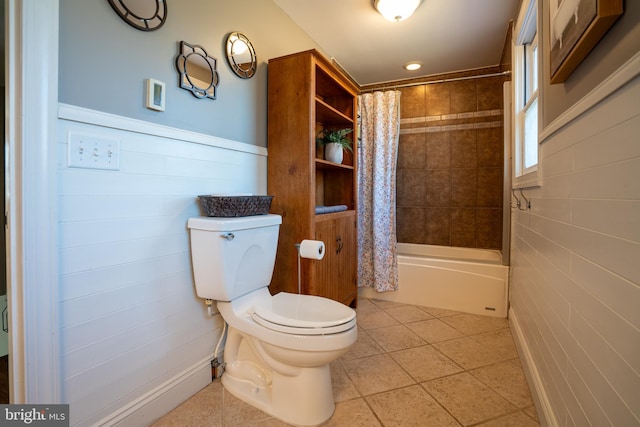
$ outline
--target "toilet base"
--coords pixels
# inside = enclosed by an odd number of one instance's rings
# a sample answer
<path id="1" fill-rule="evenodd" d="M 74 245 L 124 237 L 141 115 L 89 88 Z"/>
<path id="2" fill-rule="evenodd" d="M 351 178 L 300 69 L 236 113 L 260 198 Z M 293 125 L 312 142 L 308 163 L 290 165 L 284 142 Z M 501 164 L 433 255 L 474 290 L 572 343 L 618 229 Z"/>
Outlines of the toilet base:
<path id="1" fill-rule="evenodd" d="M 237 377 L 232 374 L 227 370 L 222 377 L 222 383 L 226 390 L 239 399 L 286 423 L 301 426 L 313 426 L 321 424 L 331 417 L 335 408 L 332 392 L 330 369 L 328 364 L 320 367 L 300 368 L 298 374 L 294 376 L 286 376 L 273 371 L 270 384 L 259 384 L 253 381 Z"/>

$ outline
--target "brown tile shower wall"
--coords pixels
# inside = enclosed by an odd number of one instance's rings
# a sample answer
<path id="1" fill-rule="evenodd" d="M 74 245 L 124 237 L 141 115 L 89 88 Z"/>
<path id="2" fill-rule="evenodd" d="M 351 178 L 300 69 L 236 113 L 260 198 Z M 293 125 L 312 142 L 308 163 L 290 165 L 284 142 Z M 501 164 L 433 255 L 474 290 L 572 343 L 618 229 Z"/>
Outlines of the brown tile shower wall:
<path id="1" fill-rule="evenodd" d="M 428 84 L 403 88 L 401 98 L 401 126 L 398 157 L 397 184 L 397 234 L 399 242 L 478 248 L 500 249 L 502 241 L 503 147 L 503 106 L 502 87 L 505 77 L 499 76 Z"/>

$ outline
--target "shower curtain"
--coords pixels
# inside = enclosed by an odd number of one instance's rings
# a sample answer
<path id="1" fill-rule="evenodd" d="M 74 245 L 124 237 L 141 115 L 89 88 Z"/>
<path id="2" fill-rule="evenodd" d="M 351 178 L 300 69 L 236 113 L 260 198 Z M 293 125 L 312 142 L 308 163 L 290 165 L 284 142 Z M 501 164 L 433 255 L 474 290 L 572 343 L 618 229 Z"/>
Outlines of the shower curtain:
<path id="1" fill-rule="evenodd" d="M 387 91 L 363 94 L 358 97 L 359 137 L 358 168 L 358 284 L 362 287 L 373 287 L 379 292 L 398 290 L 398 282 L 395 193 L 396 193 L 396 170 L 400 117 L 400 91 Z"/>

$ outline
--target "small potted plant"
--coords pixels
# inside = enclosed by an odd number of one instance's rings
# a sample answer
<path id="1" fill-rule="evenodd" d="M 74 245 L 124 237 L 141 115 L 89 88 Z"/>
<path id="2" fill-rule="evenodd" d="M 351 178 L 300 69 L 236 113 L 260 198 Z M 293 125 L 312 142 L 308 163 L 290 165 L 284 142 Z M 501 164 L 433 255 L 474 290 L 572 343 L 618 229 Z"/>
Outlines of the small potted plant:
<path id="1" fill-rule="evenodd" d="M 340 164 L 343 162 L 343 150 L 348 150 L 352 152 L 352 148 L 351 146 L 352 142 L 349 138 L 345 137 L 353 131 L 351 128 L 339 129 L 324 128 L 317 133 L 316 142 L 320 146 L 325 146 L 325 160 Z"/>

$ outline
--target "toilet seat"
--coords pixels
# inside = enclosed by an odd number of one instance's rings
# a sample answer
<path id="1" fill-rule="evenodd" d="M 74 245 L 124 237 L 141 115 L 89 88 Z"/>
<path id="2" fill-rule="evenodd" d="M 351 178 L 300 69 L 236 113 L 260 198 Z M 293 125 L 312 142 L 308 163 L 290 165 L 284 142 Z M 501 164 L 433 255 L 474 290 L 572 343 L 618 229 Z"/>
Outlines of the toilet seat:
<path id="1" fill-rule="evenodd" d="M 280 292 L 267 301 L 253 305 L 251 316 L 255 322 L 267 328 L 280 332 L 299 335 L 323 335 L 340 333 L 350 329 L 356 325 L 356 318 L 354 310 L 338 302 L 326 298 L 308 295 L 302 295 Z"/>

